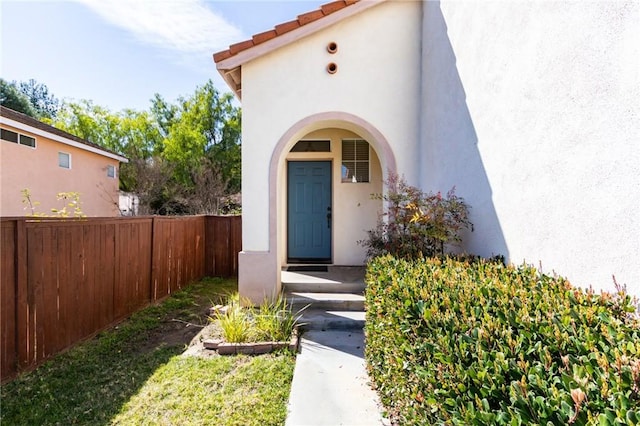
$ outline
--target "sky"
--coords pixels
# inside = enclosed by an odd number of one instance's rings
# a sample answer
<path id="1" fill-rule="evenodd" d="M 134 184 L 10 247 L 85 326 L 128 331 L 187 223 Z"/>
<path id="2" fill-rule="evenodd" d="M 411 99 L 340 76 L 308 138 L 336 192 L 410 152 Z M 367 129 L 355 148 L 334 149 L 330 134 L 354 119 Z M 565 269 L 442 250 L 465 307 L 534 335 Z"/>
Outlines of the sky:
<path id="1" fill-rule="evenodd" d="M 9 81 L 26 81 L 33 79 L 46 85 L 54 96 L 62 100 L 76 101 L 86 99 L 115 112 L 125 109 L 147 110 L 155 93 L 159 93 L 166 101 L 173 102 L 180 96 L 188 96 L 210 79 L 221 92 L 230 91 L 216 70 L 211 54 L 226 49 L 231 44 L 248 39 L 251 35 L 271 29 L 274 25 L 294 19 L 299 14 L 316 9 L 330 0 L 251 0 L 220 1 L 204 0 L 0 0 L 0 76 Z"/>

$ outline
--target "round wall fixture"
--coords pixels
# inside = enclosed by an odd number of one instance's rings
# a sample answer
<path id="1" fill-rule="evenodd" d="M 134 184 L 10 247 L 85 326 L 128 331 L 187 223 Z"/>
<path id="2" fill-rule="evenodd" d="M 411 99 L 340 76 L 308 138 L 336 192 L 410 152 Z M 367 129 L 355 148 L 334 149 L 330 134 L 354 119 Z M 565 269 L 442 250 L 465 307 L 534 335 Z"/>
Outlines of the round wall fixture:
<path id="1" fill-rule="evenodd" d="M 327 50 L 330 54 L 334 54 L 337 52 L 338 48 L 338 46 L 336 42 L 330 42 L 327 46 Z"/>
<path id="2" fill-rule="evenodd" d="M 326 69 L 329 74 L 334 74 L 336 73 L 338 68 L 337 64 L 336 64 L 332 62 L 328 64 Z"/>

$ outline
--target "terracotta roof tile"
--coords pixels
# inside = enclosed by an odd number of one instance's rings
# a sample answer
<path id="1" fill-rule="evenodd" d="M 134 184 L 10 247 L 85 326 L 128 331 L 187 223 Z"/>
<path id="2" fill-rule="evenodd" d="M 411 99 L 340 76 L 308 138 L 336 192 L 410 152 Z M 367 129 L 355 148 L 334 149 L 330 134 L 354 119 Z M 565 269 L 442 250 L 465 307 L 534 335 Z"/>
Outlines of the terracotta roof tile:
<path id="1" fill-rule="evenodd" d="M 308 24 L 316 21 L 324 17 L 356 3 L 361 0 L 339 0 L 324 4 L 319 9 L 299 15 L 296 20 L 286 22 L 276 25 L 274 29 L 253 35 L 251 39 L 240 42 L 232 45 L 226 50 L 215 53 L 212 57 L 216 63 L 222 61 L 250 48 L 270 40 Z"/>
<path id="2" fill-rule="evenodd" d="M 325 15 L 322 10 L 315 10 L 298 16 L 298 21 L 300 24 L 302 26 L 317 20 L 325 16 Z"/>
<path id="3" fill-rule="evenodd" d="M 245 50 L 254 46 L 253 40 L 251 39 L 250 39 L 231 45 L 229 49 L 229 50 L 232 56 L 239 52 Z"/>
<path id="4" fill-rule="evenodd" d="M 218 62 L 233 56 L 229 50 L 226 50 L 215 53 L 213 56 L 214 62 Z"/>
<path id="5" fill-rule="evenodd" d="M 347 5 L 345 1 L 343 0 L 338 0 L 340 1 L 336 1 L 329 3 L 321 5 L 321 9 L 324 15 L 328 15 L 343 8 Z"/>
<path id="6" fill-rule="evenodd" d="M 256 45 L 264 42 L 276 37 L 277 35 L 276 31 L 274 30 L 270 30 L 254 35 L 252 38 L 254 45 Z"/>
<path id="7" fill-rule="evenodd" d="M 297 19 L 295 20 L 286 22 L 275 26 L 275 30 L 278 36 L 288 32 L 298 28 L 300 27 L 300 25 Z"/>

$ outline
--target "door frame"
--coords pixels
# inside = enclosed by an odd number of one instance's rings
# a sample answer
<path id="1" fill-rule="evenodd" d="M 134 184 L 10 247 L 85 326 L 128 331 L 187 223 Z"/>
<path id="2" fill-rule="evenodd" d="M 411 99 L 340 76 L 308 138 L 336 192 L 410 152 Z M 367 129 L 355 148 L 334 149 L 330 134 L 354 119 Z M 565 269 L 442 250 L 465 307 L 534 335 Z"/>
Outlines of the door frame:
<path id="1" fill-rule="evenodd" d="M 311 157 L 306 159 L 287 159 L 285 163 L 286 177 L 286 188 L 285 217 L 286 235 L 285 239 L 286 255 L 286 262 L 289 264 L 333 264 L 333 243 L 334 239 L 333 234 L 334 229 L 333 225 L 334 221 L 334 180 L 333 159 L 329 158 L 317 159 Z M 290 235 L 289 222 L 289 212 L 291 197 L 289 191 L 289 163 L 303 163 L 305 162 L 320 162 L 329 164 L 329 185 L 330 195 L 329 195 L 331 211 L 331 225 L 329 235 L 329 258 L 307 259 L 302 259 L 292 258 L 290 255 L 289 239 Z"/>

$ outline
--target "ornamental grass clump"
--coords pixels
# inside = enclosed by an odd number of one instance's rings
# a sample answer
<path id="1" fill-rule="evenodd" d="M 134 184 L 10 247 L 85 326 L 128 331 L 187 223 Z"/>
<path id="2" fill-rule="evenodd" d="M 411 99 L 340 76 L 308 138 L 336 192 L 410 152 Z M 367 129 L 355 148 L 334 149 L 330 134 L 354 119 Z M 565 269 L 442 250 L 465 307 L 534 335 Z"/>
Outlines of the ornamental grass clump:
<path id="1" fill-rule="evenodd" d="M 237 343 L 267 341 L 285 341 L 289 340 L 298 321 L 302 310 L 293 313 L 285 297 L 281 294 L 274 298 L 265 300 L 259 308 L 242 307 L 251 305 L 247 300 L 243 304 L 237 292 L 229 297 L 226 310 L 216 315 L 212 320 L 217 321 L 221 327 L 225 341 L 231 343 Z"/>
<path id="2" fill-rule="evenodd" d="M 232 343 L 241 343 L 249 341 L 252 337 L 252 328 L 251 319 L 246 311 L 241 304 L 239 295 L 236 293 L 230 297 L 227 306 L 227 310 L 223 313 L 217 313 L 216 318 L 222 330 L 225 341 Z"/>
<path id="3" fill-rule="evenodd" d="M 573 287 L 566 279 L 544 275 L 531 266 L 506 266 L 499 262 L 437 258 L 408 261 L 387 256 L 373 260 L 367 270 L 366 309 L 366 359 L 370 373 L 388 411 L 398 424 L 522 425 L 598 424 L 605 425 L 640 423 L 640 324 L 631 298 L 621 290 L 613 294 L 598 294 Z"/>
<path id="4" fill-rule="evenodd" d="M 294 314 L 283 295 L 281 295 L 271 300 L 266 300 L 253 315 L 255 323 L 256 337 L 257 340 L 275 341 L 285 341 L 289 339 L 297 322 L 300 317 L 300 311 Z"/>

